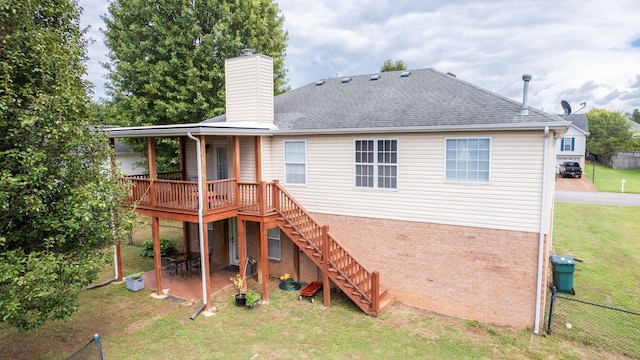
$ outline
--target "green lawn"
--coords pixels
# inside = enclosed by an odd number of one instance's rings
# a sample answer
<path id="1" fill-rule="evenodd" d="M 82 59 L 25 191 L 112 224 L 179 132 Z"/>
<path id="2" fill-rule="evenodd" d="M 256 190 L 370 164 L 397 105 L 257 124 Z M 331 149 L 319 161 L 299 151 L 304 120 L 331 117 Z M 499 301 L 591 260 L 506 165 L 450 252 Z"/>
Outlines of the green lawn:
<path id="1" fill-rule="evenodd" d="M 0 359 L 63 359 L 85 344 L 96 333 L 101 334 L 106 359 L 398 359 L 554 359 L 619 358 L 617 354 L 559 336 L 532 336 L 532 330 L 520 330 L 448 317 L 409 307 L 398 303 L 379 318 L 367 317 L 347 299 L 336 293 L 332 294 L 332 306 L 324 310 L 321 302 L 298 301 L 299 292 L 279 291 L 276 279 L 272 279 L 271 301 L 252 311 L 234 306 L 232 287 L 214 296 L 211 301 L 217 312 L 211 317 L 199 316 L 194 320 L 189 319 L 199 304 L 185 305 L 170 301 L 153 299 L 147 289 L 137 292 L 127 291 L 123 284 L 113 284 L 83 293 L 80 300 L 83 307 L 68 323 L 49 323 L 41 329 L 28 333 L 20 333 L 0 323 Z M 556 209 L 554 253 L 570 254 L 583 260 L 576 268 L 574 285 L 580 297 L 637 310 L 640 279 L 640 245 L 633 236 L 640 231 L 640 225 L 636 220 L 640 215 L 640 208 L 558 203 Z M 124 274 L 153 268 L 152 260 L 138 257 L 139 246 L 124 245 Z M 496 301 L 508 301 L 509 293 L 496 295 Z M 104 278 L 112 277 L 113 269 L 105 269 Z M 254 281 L 249 284 L 254 289 L 260 288 Z"/>
<path id="2" fill-rule="evenodd" d="M 597 163 L 586 163 L 584 170 L 584 176 L 594 183 L 594 184 L 601 192 L 621 192 L 622 188 L 622 180 L 625 179 L 624 190 L 625 193 L 631 193 L 640 194 L 640 169 L 624 170 L 617 170 L 606 167 Z"/>

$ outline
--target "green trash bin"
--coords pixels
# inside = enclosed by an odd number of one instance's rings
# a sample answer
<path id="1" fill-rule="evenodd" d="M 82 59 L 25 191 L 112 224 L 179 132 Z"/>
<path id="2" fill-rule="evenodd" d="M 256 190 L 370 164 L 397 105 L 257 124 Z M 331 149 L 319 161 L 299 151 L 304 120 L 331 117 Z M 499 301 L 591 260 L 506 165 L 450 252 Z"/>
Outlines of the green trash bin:
<path id="1" fill-rule="evenodd" d="M 573 275 L 575 268 L 575 261 L 571 256 L 563 255 L 552 255 L 551 260 L 553 267 L 553 282 L 556 289 L 559 292 L 567 293 L 575 295 L 575 291 L 573 287 Z"/>

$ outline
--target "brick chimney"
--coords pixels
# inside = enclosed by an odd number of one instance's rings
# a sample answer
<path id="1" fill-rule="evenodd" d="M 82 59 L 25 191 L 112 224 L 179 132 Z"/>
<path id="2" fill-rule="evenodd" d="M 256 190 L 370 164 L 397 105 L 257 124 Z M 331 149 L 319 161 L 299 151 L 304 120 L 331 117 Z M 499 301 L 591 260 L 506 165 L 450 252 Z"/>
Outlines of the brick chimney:
<path id="1" fill-rule="evenodd" d="M 259 54 L 253 54 L 253 51 L 247 49 L 243 51 L 242 56 L 225 60 L 226 117 L 226 122 L 253 122 L 273 124 L 274 119 L 273 58 Z"/>

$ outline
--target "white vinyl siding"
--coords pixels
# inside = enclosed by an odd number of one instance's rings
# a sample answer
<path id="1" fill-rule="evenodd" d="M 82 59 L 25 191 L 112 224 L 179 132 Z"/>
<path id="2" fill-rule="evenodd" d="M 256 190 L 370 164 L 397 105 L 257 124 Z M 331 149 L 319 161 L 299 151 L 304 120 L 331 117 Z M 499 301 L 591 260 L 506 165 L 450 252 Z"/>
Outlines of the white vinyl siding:
<path id="1" fill-rule="evenodd" d="M 374 196 L 369 192 L 354 188 L 354 142 L 365 137 L 356 135 L 300 136 L 293 138 L 288 135 L 286 139 L 306 140 L 307 150 L 307 187 L 287 186 L 287 190 L 310 212 L 352 216 L 363 218 L 389 219 L 535 232 L 539 231 L 543 164 L 543 139 L 538 131 L 511 131 L 505 132 L 461 133 L 419 133 L 398 135 L 398 153 L 403 155 L 398 158 L 398 178 L 403 180 L 397 191 L 377 191 Z M 491 183 L 448 182 L 444 180 L 445 158 L 445 139 L 455 137 L 491 138 Z M 284 179 L 283 146 L 274 146 L 271 159 L 273 179 Z M 280 144 L 285 138 L 277 135 L 273 142 Z M 549 161 L 553 174 L 554 161 Z"/>
<path id="2" fill-rule="evenodd" d="M 284 141 L 285 174 L 285 184 L 306 184 L 306 141 Z"/>
<path id="3" fill-rule="evenodd" d="M 254 137 L 250 136 L 242 136 L 240 139 L 240 181 L 247 182 L 256 182 L 256 170 L 255 147 L 255 141 Z M 230 141 L 231 144 L 230 149 L 230 153 L 233 154 L 233 141 Z M 233 166 L 229 167 L 230 174 L 233 174 Z"/>
<path id="4" fill-rule="evenodd" d="M 274 260 L 281 260 L 281 248 L 280 229 L 277 227 L 268 229 L 268 258 Z"/>
<path id="5" fill-rule="evenodd" d="M 372 188 L 397 189 L 398 140 L 394 139 L 381 139 L 369 140 L 356 139 L 354 143 L 354 155 L 355 159 L 354 176 L 354 181 L 355 187 L 362 188 Z"/>
<path id="6" fill-rule="evenodd" d="M 489 182 L 490 177 L 490 160 L 491 140 L 488 138 L 445 138 L 446 155 L 445 164 L 446 164 L 445 175 L 446 181 L 475 182 Z"/>

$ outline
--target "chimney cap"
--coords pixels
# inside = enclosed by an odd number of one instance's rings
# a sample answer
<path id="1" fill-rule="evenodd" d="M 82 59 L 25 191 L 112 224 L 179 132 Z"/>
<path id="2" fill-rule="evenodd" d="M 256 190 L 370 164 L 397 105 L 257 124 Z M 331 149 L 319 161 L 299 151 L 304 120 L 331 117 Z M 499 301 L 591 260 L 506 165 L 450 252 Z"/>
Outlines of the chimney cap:
<path id="1" fill-rule="evenodd" d="M 246 48 L 247 49 L 242 49 L 242 53 L 241 56 L 249 56 L 254 54 L 254 49 Z"/>
<path id="2" fill-rule="evenodd" d="M 530 81 L 532 79 L 532 75 L 530 74 L 523 74 L 522 79 L 522 80 L 526 81 Z"/>

